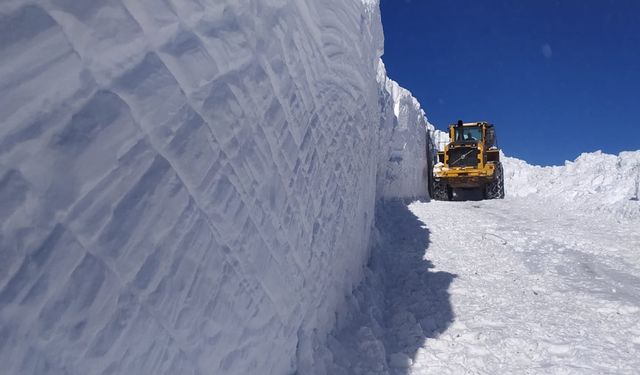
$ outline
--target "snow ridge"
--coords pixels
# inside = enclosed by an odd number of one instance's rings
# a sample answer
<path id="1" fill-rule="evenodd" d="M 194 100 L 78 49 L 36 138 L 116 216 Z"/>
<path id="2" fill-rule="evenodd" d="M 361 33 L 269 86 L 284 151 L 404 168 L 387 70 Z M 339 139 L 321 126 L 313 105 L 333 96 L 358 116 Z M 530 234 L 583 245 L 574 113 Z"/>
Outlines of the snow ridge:
<path id="1" fill-rule="evenodd" d="M 508 157 L 502 158 L 505 165 L 505 186 L 507 197 L 526 197 L 530 199 L 543 199 L 552 201 L 558 208 L 584 211 L 596 214 L 603 214 L 621 220 L 640 220 L 639 188 L 640 184 L 640 151 L 622 152 L 618 155 L 612 155 L 597 151 L 590 153 L 583 153 L 574 161 L 568 161 L 562 166 L 542 167 L 530 165 L 519 159 Z"/>

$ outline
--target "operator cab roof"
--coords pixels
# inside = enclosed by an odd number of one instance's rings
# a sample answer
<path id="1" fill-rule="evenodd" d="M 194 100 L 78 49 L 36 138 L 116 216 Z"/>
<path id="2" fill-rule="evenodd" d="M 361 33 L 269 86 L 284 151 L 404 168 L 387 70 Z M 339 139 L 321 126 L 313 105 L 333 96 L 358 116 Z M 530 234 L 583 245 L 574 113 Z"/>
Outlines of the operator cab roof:
<path id="1" fill-rule="evenodd" d="M 478 126 L 485 125 L 488 127 L 493 127 L 494 125 L 485 121 L 481 121 L 477 122 L 472 122 L 464 123 L 461 125 L 465 127 L 474 126 Z M 459 124 L 454 123 L 450 125 L 455 127 L 460 125 L 457 125 Z"/>

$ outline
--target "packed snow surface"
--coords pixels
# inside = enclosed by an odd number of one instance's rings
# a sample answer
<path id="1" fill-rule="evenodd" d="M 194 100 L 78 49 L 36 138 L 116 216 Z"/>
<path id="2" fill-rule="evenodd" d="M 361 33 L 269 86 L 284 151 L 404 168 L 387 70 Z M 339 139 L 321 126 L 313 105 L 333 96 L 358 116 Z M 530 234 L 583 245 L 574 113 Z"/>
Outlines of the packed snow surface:
<path id="1" fill-rule="evenodd" d="M 366 281 L 355 293 L 354 310 L 360 311 L 337 334 L 331 348 L 336 359 L 332 373 L 339 374 L 591 374 L 635 374 L 640 365 L 640 234 L 635 223 L 600 217 L 591 212 L 568 211 L 546 204 L 546 200 L 507 199 L 479 202 L 415 202 L 407 206 L 401 202 L 388 202 L 378 208 L 379 239 Z"/>

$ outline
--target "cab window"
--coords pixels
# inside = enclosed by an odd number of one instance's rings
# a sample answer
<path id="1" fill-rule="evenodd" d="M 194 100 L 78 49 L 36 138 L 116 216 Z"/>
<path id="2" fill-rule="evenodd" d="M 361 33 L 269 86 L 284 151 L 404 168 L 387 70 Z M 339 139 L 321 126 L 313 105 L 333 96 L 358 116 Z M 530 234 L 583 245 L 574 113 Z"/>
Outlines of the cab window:
<path id="1" fill-rule="evenodd" d="M 482 140 L 482 131 L 481 127 L 477 126 L 473 126 L 471 127 L 464 127 L 455 129 L 456 135 L 456 142 L 473 142 Z"/>

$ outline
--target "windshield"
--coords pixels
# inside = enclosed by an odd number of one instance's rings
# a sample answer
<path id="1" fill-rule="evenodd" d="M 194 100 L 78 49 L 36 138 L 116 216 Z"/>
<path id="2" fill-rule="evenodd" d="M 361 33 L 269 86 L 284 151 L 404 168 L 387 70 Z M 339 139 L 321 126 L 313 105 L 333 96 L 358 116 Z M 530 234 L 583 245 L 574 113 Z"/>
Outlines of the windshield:
<path id="1" fill-rule="evenodd" d="M 469 127 L 455 128 L 455 138 L 456 142 L 467 142 L 480 141 L 482 137 L 482 132 L 481 127 L 477 126 L 473 126 Z"/>

